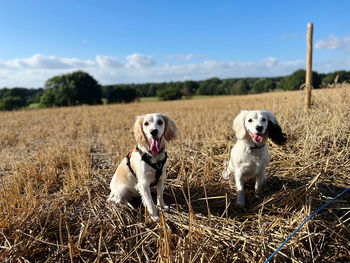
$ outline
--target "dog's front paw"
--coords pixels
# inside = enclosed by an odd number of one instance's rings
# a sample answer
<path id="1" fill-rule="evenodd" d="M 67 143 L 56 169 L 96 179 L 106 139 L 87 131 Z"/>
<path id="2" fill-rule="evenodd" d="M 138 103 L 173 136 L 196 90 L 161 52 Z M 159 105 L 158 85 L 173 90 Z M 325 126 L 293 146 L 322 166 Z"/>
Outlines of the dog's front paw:
<path id="1" fill-rule="evenodd" d="M 157 198 L 157 206 L 161 209 L 165 211 L 169 209 L 169 206 L 165 204 L 163 198 L 159 198 L 158 200 Z"/>
<path id="2" fill-rule="evenodd" d="M 158 201 L 157 205 L 159 208 L 165 211 L 168 211 L 169 210 L 169 206 L 164 203 L 164 201 L 161 205 Z"/>
<path id="3" fill-rule="evenodd" d="M 169 206 L 164 204 L 161 206 L 161 208 L 162 210 L 167 211 L 169 210 Z"/>
<path id="4" fill-rule="evenodd" d="M 150 215 L 150 219 L 155 222 L 158 222 L 160 219 L 158 215 L 159 214 L 154 214 L 156 215 Z"/>
<path id="5" fill-rule="evenodd" d="M 114 195 L 111 193 L 107 199 L 107 202 L 114 203 L 117 205 L 119 205 L 121 202 L 121 198 L 119 198 L 115 195 Z"/>
<path id="6" fill-rule="evenodd" d="M 243 207 L 245 206 L 245 196 L 243 195 L 238 195 L 236 203 L 238 206 Z"/>

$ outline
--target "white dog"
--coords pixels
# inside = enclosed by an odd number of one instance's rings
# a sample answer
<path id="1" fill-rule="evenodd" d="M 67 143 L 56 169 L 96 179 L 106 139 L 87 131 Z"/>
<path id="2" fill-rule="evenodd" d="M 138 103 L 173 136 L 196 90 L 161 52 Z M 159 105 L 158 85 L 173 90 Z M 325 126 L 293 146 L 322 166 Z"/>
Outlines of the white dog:
<path id="1" fill-rule="evenodd" d="M 230 159 L 227 168 L 224 170 L 222 175 L 224 179 L 232 179 L 232 172 L 234 175 L 237 193 L 237 204 L 242 207 L 245 206 L 244 179 L 255 178 L 255 190 L 257 194 L 262 195 L 261 185 L 262 185 L 265 179 L 266 166 L 267 166 L 270 160 L 268 149 L 266 145 L 266 142 L 269 136 L 273 142 L 280 145 L 286 141 L 285 135 L 282 131 L 275 116 L 270 111 L 260 110 L 255 111 L 241 111 L 234 120 L 233 125 L 233 129 L 236 135 L 237 141 L 231 151 Z"/>
<path id="2" fill-rule="evenodd" d="M 111 192 L 108 199 L 109 201 L 113 201 L 118 204 L 121 200 L 136 196 L 141 195 L 142 201 L 145 206 L 154 220 L 159 220 L 158 213 L 151 196 L 150 186 L 156 186 L 157 190 L 157 205 L 164 209 L 168 208 L 164 203 L 163 196 L 164 186 L 164 182 L 166 178 L 166 171 L 168 163 L 165 149 L 167 142 L 176 138 L 178 130 L 174 122 L 169 116 L 163 114 L 156 113 L 138 116 L 134 125 L 134 132 L 137 143 L 135 147 L 121 162 L 112 178 L 110 185 Z"/>

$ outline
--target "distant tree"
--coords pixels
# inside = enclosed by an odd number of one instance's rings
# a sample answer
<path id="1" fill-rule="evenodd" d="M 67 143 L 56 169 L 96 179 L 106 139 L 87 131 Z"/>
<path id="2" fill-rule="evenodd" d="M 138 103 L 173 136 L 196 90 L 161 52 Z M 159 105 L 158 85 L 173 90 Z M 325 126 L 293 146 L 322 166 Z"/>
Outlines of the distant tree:
<path id="1" fill-rule="evenodd" d="M 325 78 L 322 81 L 322 85 L 323 87 L 327 87 L 329 84 L 333 84 L 335 81 L 335 77 L 334 73 L 331 73 L 327 74 Z"/>
<path id="2" fill-rule="evenodd" d="M 7 89 L 7 90 L 3 95 L 3 97 L 19 97 L 23 99 L 24 101 L 28 94 L 28 92 L 29 90 L 25 88 L 15 87 L 16 88 Z"/>
<path id="3" fill-rule="evenodd" d="M 126 86 L 122 87 L 116 87 L 115 91 L 116 102 L 123 102 L 127 103 L 132 102 L 136 100 L 137 96 L 136 90 L 130 87 Z"/>
<path id="4" fill-rule="evenodd" d="M 204 81 L 200 81 L 199 84 L 199 86 L 196 93 L 199 95 L 212 95 L 216 94 L 216 90 L 217 90 L 222 81 L 218 78 L 212 78 Z"/>
<path id="5" fill-rule="evenodd" d="M 312 74 L 312 84 L 314 89 L 317 89 L 321 87 L 322 80 L 319 74 L 318 73 L 313 71 Z"/>
<path id="6" fill-rule="evenodd" d="M 276 89 L 277 85 L 278 84 L 274 81 L 270 79 L 266 79 L 264 85 L 264 92 L 268 92 L 273 90 Z"/>
<path id="7" fill-rule="evenodd" d="M 230 79 L 224 79 L 219 86 L 217 92 L 218 95 L 226 95 L 230 94 L 230 92 L 234 84 L 234 82 Z"/>
<path id="8" fill-rule="evenodd" d="M 109 102 L 111 94 L 115 86 L 113 85 L 104 85 L 106 86 L 101 86 L 101 88 L 102 98 L 107 99 Z"/>
<path id="9" fill-rule="evenodd" d="M 158 85 L 154 83 L 152 83 L 148 85 L 148 90 L 147 95 L 148 97 L 152 97 L 157 96 L 157 91 L 160 87 L 159 83 Z"/>
<path id="10" fill-rule="evenodd" d="M 182 90 L 181 90 L 184 96 L 188 98 L 194 95 L 199 86 L 197 82 L 193 81 L 186 81 L 183 83 L 183 87 Z"/>
<path id="11" fill-rule="evenodd" d="M 28 89 L 27 94 L 26 101 L 28 105 L 32 104 L 33 103 L 39 103 L 40 101 L 40 99 L 43 94 L 43 88 L 40 88 L 36 89 Z"/>
<path id="12" fill-rule="evenodd" d="M 251 92 L 254 93 L 259 93 L 268 92 L 276 88 L 277 84 L 273 81 L 270 79 L 265 78 L 261 78 L 257 80 L 256 80 L 252 86 Z"/>
<path id="13" fill-rule="evenodd" d="M 26 106 L 26 103 L 24 99 L 20 97 L 16 96 L 5 96 L 7 97 L 3 97 L 0 101 L 0 110 L 13 110 L 22 108 Z"/>
<path id="14" fill-rule="evenodd" d="M 336 82 L 338 83 L 342 83 L 346 81 L 349 82 L 350 82 L 350 71 L 335 71 L 335 72 L 327 74 L 323 79 L 322 82 L 322 87 L 326 87 L 329 85 L 327 84 L 332 84 Z"/>
<path id="15" fill-rule="evenodd" d="M 305 70 L 301 69 L 296 71 L 293 74 L 284 78 L 283 78 L 278 87 L 284 90 L 295 90 L 300 89 L 300 86 L 305 83 Z"/>
<path id="16" fill-rule="evenodd" d="M 250 89 L 250 87 L 247 80 L 245 79 L 240 79 L 233 85 L 232 92 L 233 94 L 238 95 L 243 95 L 248 93 Z"/>
<path id="17" fill-rule="evenodd" d="M 1 90 L 0 88 L 0 99 L 3 98 L 4 94 L 6 94 L 6 92 L 10 89 L 6 88 L 2 88 Z"/>
<path id="18" fill-rule="evenodd" d="M 42 106 L 67 106 L 85 104 L 101 104 L 101 88 L 95 79 L 87 73 L 80 71 L 53 77 L 47 80 L 45 84 L 44 92 L 42 98 L 40 102 Z"/>
<path id="19" fill-rule="evenodd" d="M 172 100 L 181 99 L 182 95 L 181 91 L 179 88 L 173 87 L 168 87 L 157 91 L 157 97 L 161 100 Z"/>
<path id="20" fill-rule="evenodd" d="M 56 105 L 55 96 L 55 90 L 53 89 L 46 89 L 40 99 L 40 106 L 43 107 L 52 107 Z"/>
<path id="21" fill-rule="evenodd" d="M 135 88 L 135 87 L 128 85 L 111 85 L 109 86 L 103 86 L 102 89 L 103 98 L 107 99 L 108 103 L 123 102 L 127 103 L 130 102 L 134 101 L 137 97 L 137 92 Z"/>
<path id="22" fill-rule="evenodd" d="M 305 83 L 305 77 L 306 71 L 302 69 L 296 71 L 291 75 L 284 78 L 282 80 L 278 86 L 280 88 L 284 90 L 296 90 L 300 89 L 300 86 Z M 312 72 L 312 84 L 315 89 L 320 87 L 321 81 L 321 80 L 317 72 Z"/>
<path id="23" fill-rule="evenodd" d="M 0 94 L 1 110 L 10 110 L 22 108 L 27 107 L 29 104 L 37 102 L 39 100 L 42 93 L 42 89 L 31 89 L 16 87 L 10 89 L 6 88 L 0 89 Z"/>
<path id="24" fill-rule="evenodd" d="M 252 86 L 251 92 L 254 93 L 260 93 L 265 92 L 264 88 L 266 79 L 264 78 L 262 78 L 254 82 L 254 84 Z"/>

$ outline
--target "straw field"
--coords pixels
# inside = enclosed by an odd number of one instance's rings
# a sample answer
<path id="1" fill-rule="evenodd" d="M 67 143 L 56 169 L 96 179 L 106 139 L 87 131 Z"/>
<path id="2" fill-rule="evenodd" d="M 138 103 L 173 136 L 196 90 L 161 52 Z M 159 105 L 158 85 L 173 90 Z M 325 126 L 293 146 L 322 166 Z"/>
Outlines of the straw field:
<path id="1" fill-rule="evenodd" d="M 0 112 L 0 262 L 262 262 L 314 211 L 350 185 L 350 87 L 345 85 L 338 88 L 314 90 L 312 109 L 305 115 L 303 111 L 303 95 L 301 91 L 181 101 L 138 103 L 101 106 L 88 106 L 7 112 Z M 152 222 L 138 199 L 119 207 L 105 202 L 109 192 L 109 183 L 118 164 L 134 145 L 133 126 L 136 115 L 157 112 L 169 114 L 180 128 L 179 138 L 171 143 L 168 148 L 169 164 L 164 196 L 165 202 L 172 208 L 160 215 L 160 223 Z M 267 179 L 263 188 L 264 198 L 254 197 L 254 182 L 246 184 L 247 207 L 243 210 L 235 205 L 236 192 L 233 185 L 221 179 L 224 161 L 228 160 L 230 148 L 235 144 L 235 136 L 231 128 L 233 119 L 241 109 L 269 109 L 275 114 L 288 138 L 288 143 L 281 147 L 269 142 L 271 161 L 267 169 Z M 316 215 L 286 244 L 274 258 L 273 262 L 350 262 L 350 195 L 347 193 Z"/>

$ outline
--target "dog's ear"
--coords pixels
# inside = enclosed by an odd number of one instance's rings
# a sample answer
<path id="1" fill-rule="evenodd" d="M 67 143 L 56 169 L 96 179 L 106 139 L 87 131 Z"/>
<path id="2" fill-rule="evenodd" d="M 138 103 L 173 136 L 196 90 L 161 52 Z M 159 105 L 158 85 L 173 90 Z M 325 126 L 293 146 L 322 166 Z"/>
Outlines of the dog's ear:
<path id="1" fill-rule="evenodd" d="M 177 138 L 178 132 L 178 128 L 175 123 L 168 115 L 164 114 L 162 114 L 162 116 L 165 122 L 165 126 L 164 137 L 166 141 L 169 141 Z"/>
<path id="2" fill-rule="evenodd" d="M 147 139 L 143 131 L 143 123 L 145 116 L 146 115 L 141 115 L 137 117 L 134 126 L 134 132 L 135 138 L 137 143 L 141 144 L 145 144 L 147 143 Z"/>
<path id="3" fill-rule="evenodd" d="M 268 126 L 267 128 L 269 137 L 270 137 L 273 142 L 279 145 L 281 145 L 285 143 L 287 139 L 286 138 L 286 134 L 282 132 L 282 130 L 278 123 L 278 122 L 275 116 L 269 111 L 263 111 L 263 113 L 267 116 L 268 120 Z"/>
<path id="4" fill-rule="evenodd" d="M 246 133 L 245 123 L 245 119 L 247 112 L 248 111 L 242 110 L 235 118 L 233 122 L 233 129 L 235 132 L 237 140 L 238 139 L 242 139 L 245 137 Z"/>

